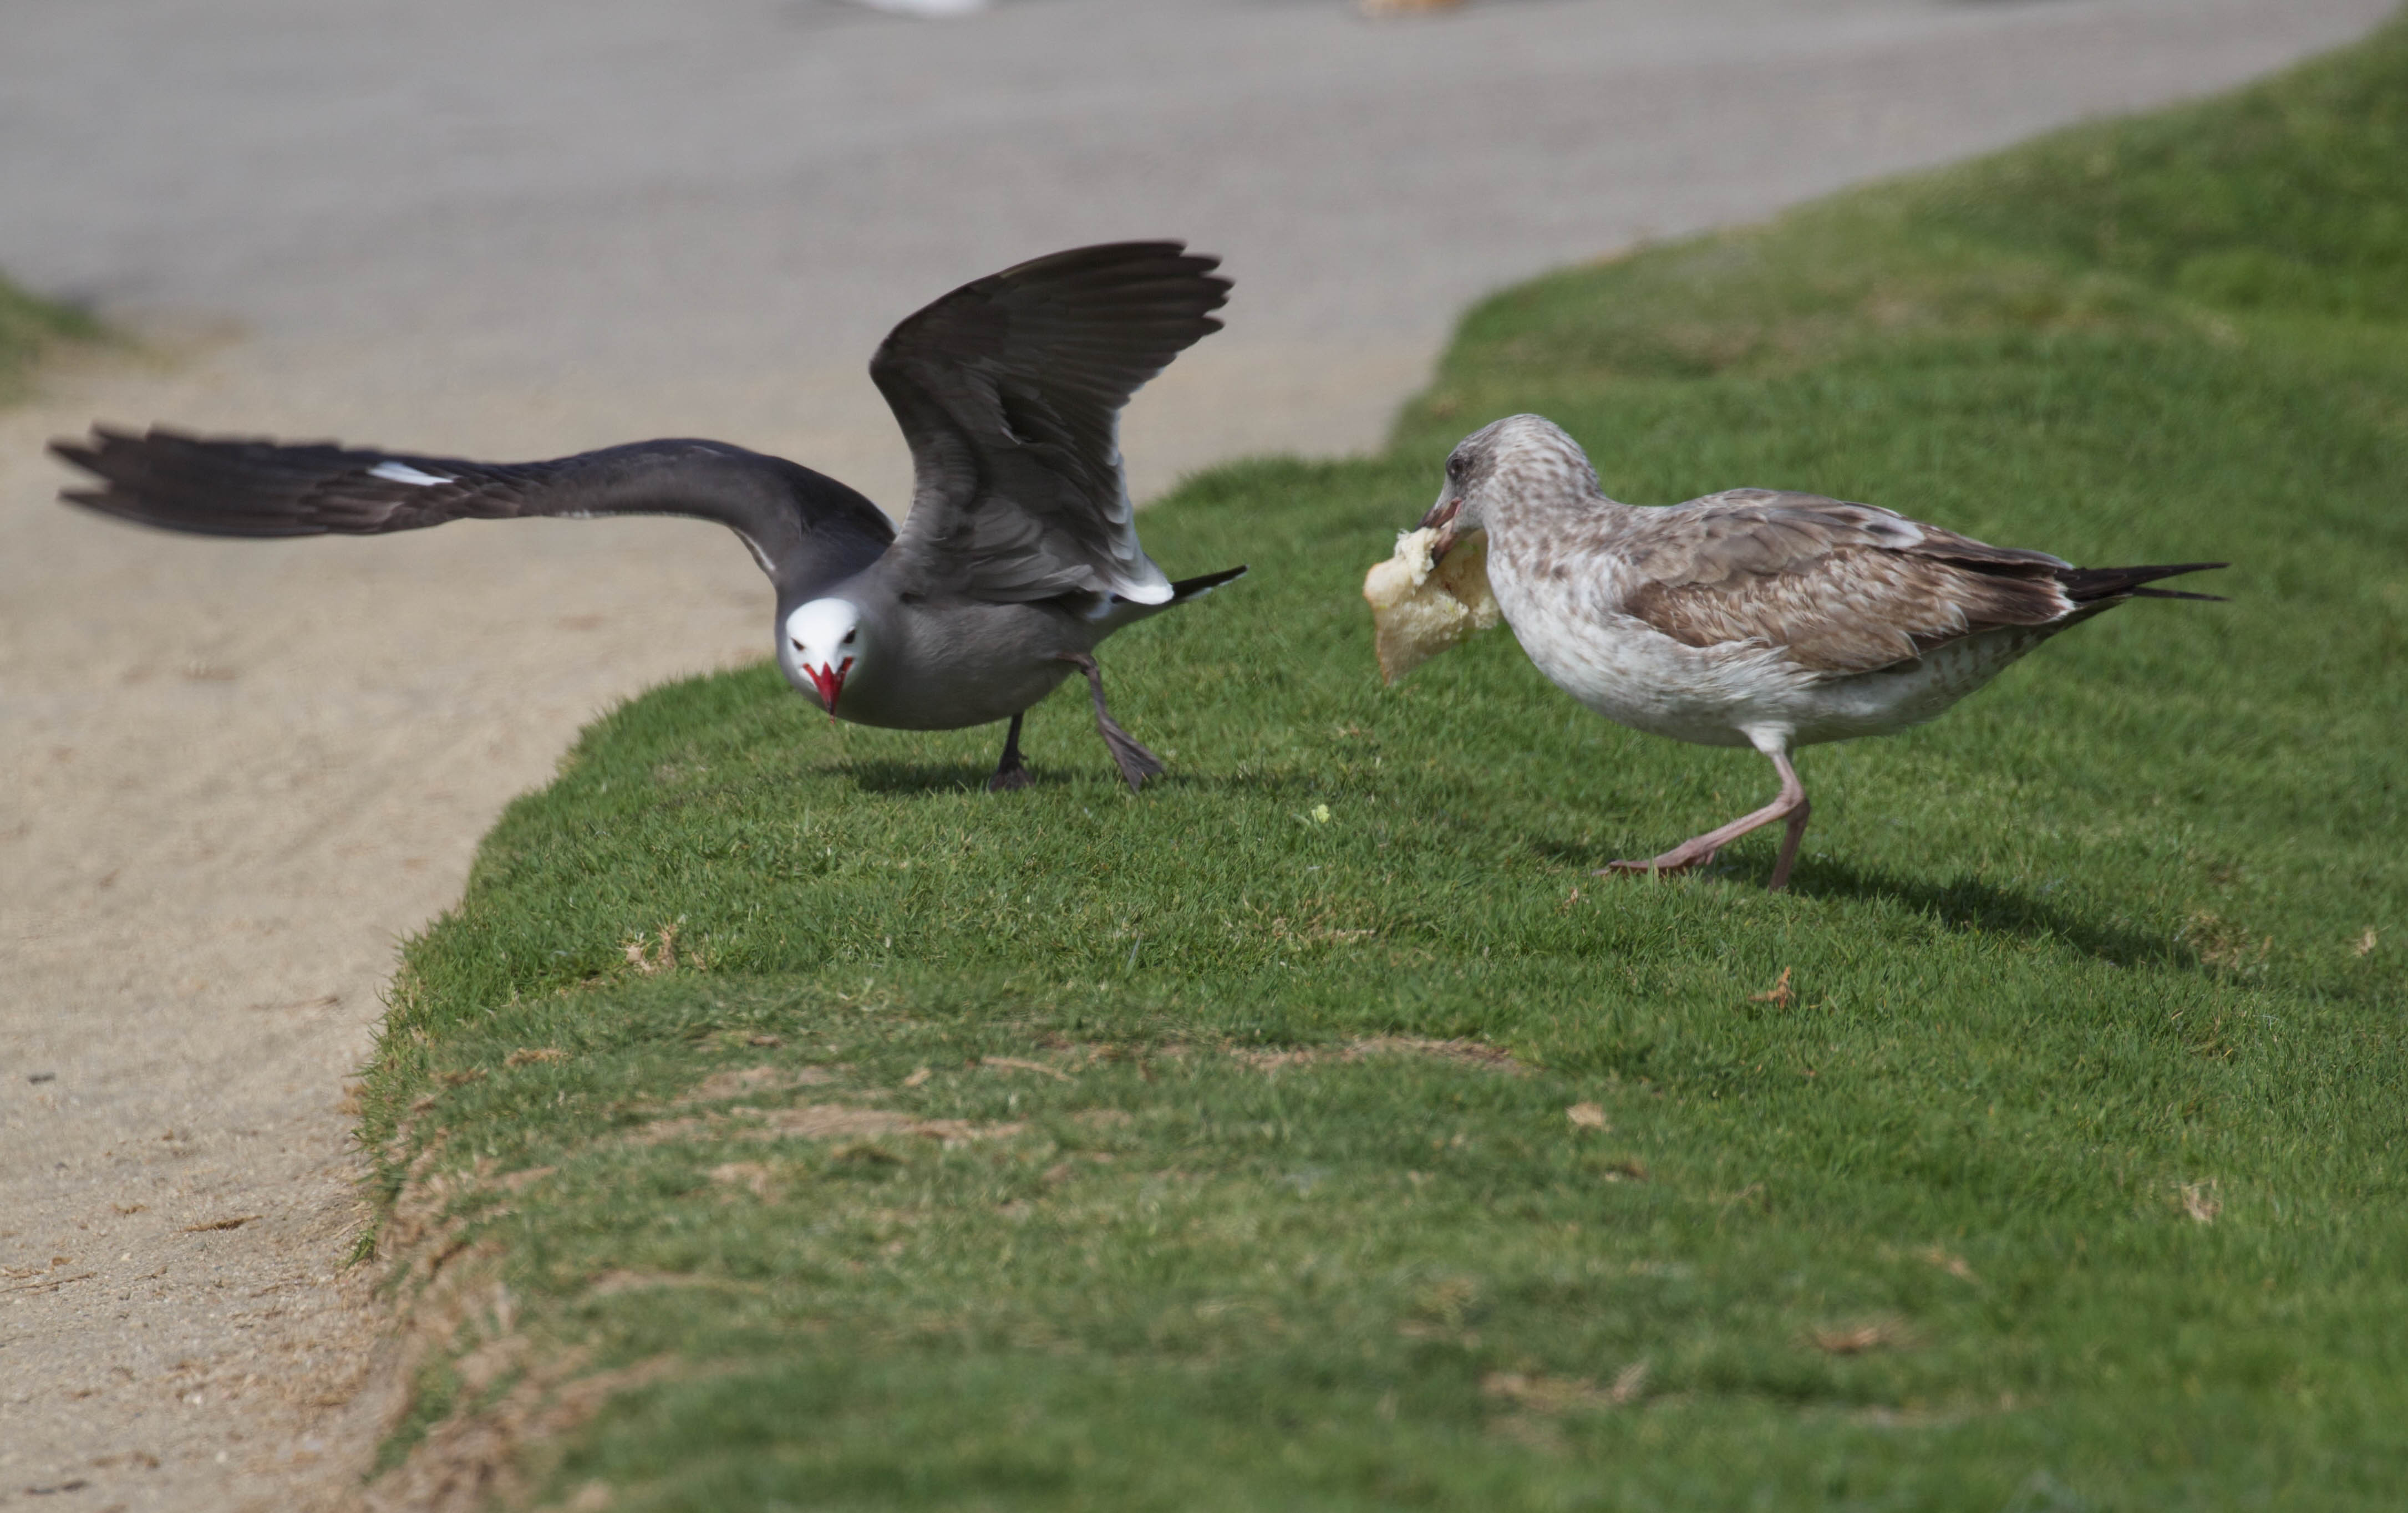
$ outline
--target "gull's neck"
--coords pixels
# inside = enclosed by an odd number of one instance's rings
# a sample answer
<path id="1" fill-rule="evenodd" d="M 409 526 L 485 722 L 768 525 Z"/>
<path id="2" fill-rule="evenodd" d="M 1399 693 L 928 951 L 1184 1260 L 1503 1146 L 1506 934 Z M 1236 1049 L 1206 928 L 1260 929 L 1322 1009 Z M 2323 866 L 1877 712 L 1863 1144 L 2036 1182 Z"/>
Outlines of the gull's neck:
<path id="1" fill-rule="evenodd" d="M 1526 480 L 1522 487 L 1500 490 L 1493 494 L 1484 513 L 1493 550 L 1510 558 L 1613 550 L 1642 512 L 1606 496 L 1584 472 L 1583 477 Z"/>

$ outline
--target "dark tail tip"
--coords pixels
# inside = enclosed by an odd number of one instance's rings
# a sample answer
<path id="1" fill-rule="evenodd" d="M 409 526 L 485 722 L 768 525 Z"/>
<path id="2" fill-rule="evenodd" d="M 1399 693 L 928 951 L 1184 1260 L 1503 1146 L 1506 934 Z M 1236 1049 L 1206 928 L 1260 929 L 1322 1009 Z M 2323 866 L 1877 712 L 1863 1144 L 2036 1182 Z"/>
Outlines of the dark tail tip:
<path id="1" fill-rule="evenodd" d="M 2229 563 L 2200 563 L 2106 568 L 2075 568 L 2061 570 L 2055 576 L 2075 604 L 2083 604 L 2121 597 L 2148 597 L 2223 602 L 2222 596 L 2146 588 L 2142 585 L 2171 577 L 2228 567 Z"/>
<path id="2" fill-rule="evenodd" d="M 1172 582 L 1172 604 L 1182 603 L 1199 596 L 1245 574 L 1249 568 L 1242 564 L 1233 568 Z"/>

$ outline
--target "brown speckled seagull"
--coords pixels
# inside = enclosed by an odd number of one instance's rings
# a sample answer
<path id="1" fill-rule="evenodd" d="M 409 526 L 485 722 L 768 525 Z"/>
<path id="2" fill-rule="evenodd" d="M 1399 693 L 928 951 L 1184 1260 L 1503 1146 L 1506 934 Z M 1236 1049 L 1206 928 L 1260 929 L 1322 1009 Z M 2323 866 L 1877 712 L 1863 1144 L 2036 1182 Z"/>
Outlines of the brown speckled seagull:
<path id="1" fill-rule="evenodd" d="M 1464 534 L 1486 532 L 1488 578 L 1504 619 L 1539 670 L 1580 702 L 1612 721 L 1652 734 L 1711 746 L 1752 746 L 1774 764 L 1781 790 L 1771 804 L 1645 861 L 1614 861 L 1607 870 L 1668 873 L 1703 865 L 1729 842 L 1775 820 L 1788 822 L 1769 887 L 1787 884 L 1811 808 L 1789 755 L 1796 747 L 1894 732 L 1933 719 L 2048 637 L 2128 598 L 2213 599 L 2143 584 L 2227 564 L 2081 568 L 2043 552 L 1996 548 L 1875 507 L 1799 492 L 1741 488 L 1663 507 L 1632 507 L 1605 497 L 1583 450 L 1545 418 L 1519 414 L 1495 422 L 1461 441 L 1447 461 L 1445 487 L 1422 524 L 1439 531 L 1439 556 Z"/>
<path id="2" fill-rule="evenodd" d="M 778 663 L 791 684 L 838 719 L 886 728 L 934 730 L 1010 721 L 991 789 L 1016 789 L 1030 781 L 1018 744 L 1025 711 L 1078 670 L 1087 678 L 1097 730 L 1132 791 L 1162 764 L 1109 715 L 1094 649 L 1116 630 L 1202 594 L 1246 571 L 1241 566 L 1173 583 L 1140 548 L 1117 443 L 1118 414 L 1133 393 L 1218 322 L 1230 281 L 1213 274 L 1218 261 L 1166 241 L 1084 247 L 1033 260 L 963 286 L 901 321 L 880 347 L 869 366 L 912 450 L 913 505 L 899 535 L 871 502 L 838 481 L 785 460 L 704 439 L 650 440 L 540 463 L 497 464 L 366 450 L 96 428 L 89 441 L 55 441 L 52 451 L 102 483 L 64 492 L 66 502 L 137 523 L 205 535 L 262 537 L 397 532 L 469 519 L 664 514 L 695 517 L 732 528 L 775 585 Z"/>

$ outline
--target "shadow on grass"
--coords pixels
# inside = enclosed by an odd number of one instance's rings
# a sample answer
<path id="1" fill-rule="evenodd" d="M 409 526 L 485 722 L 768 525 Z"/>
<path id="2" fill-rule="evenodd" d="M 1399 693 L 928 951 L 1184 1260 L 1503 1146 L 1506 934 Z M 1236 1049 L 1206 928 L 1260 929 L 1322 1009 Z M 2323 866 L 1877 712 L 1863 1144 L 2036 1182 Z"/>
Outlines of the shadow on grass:
<path id="1" fill-rule="evenodd" d="M 1790 888 L 1804 896 L 1847 898 L 1894 904 L 1936 919 L 1951 928 L 2058 940 L 2088 955 L 2119 966 L 2144 964 L 2204 971 L 2199 956 L 2174 937 L 2103 923 L 2049 905 L 2022 891 L 1961 878 L 1942 883 L 1858 868 L 1823 859 L 1802 862 Z M 1750 868 L 1747 880 L 1757 887 L 1770 871 Z"/>
<path id="2" fill-rule="evenodd" d="M 1956 930 L 1996 932 L 2028 938 L 2058 940 L 2086 954 L 2119 966 L 2145 964 L 2205 971 L 2207 963 L 2175 937 L 2103 923 L 2042 902 L 2027 892 L 1964 878 L 1940 883 L 1860 868 L 1825 858 L 1801 858 L 1789 888 L 1801 896 L 1893 904 L 1933 918 Z M 1702 870 L 1686 875 L 1697 881 L 1760 892 L 1770 877 L 1773 852 L 1767 849 L 1760 856 L 1739 857 L 1726 851 Z M 1595 874 L 1610 859 L 1597 848 L 1544 838 L 1529 843 L 1534 854 Z M 1635 873 L 1606 874 L 1634 886 L 1645 886 L 1649 879 Z"/>
<path id="3" fill-rule="evenodd" d="M 1307 801 L 1359 802 L 1364 796 L 1360 792 L 1350 792 L 1338 787 L 1326 774 L 1310 771 L 1283 770 L 1279 771 L 1206 771 L 1192 773 L 1168 772 L 1154 781 L 1169 782 L 1209 792 L 1251 795 Z"/>
<path id="4" fill-rule="evenodd" d="M 851 782 L 862 792 L 885 794 L 936 793 L 967 791 L 982 792 L 995 768 L 984 763 L 920 763 L 888 760 L 838 762 L 822 765 L 818 771 Z M 1068 774 L 1050 772 L 1032 764 L 1028 771 L 1034 786 L 1051 786 L 1069 781 Z"/>
<path id="5" fill-rule="evenodd" d="M 814 764 L 811 773 L 852 783 L 859 792 L 892 795 L 934 794 L 984 790 L 994 767 L 982 763 L 914 762 L 893 760 L 845 760 Z M 1168 790 L 1183 789 L 1302 799 L 1329 796 L 1330 789 L 1326 779 L 1311 774 L 1265 773 L 1230 774 L 1171 768 L 1148 778 L 1140 798 Z M 1027 769 L 1033 788 L 1066 787 L 1090 776 L 1111 777 L 1112 770 L 1108 760 L 1098 762 L 1093 772 L 1083 772 L 1075 762 L 1030 762 Z"/>

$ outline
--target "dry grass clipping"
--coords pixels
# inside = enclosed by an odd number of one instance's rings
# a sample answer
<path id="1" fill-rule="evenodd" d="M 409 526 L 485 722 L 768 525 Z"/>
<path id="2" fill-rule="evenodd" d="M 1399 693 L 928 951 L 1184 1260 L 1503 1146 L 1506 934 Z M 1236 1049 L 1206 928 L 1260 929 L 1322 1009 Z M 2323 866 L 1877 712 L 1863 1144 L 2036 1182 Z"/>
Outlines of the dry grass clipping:
<path id="1" fill-rule="evenodd" d="M 1481 1385 L 1484 1394 L 1504 1400 L 1527 1410 L 1547 1413 L 1624 1406 L 1641 1397 L 1651 1366 L 1644 1359 L 1623 1369 L 1608 1386 L 1600 1388 L 1593 1379 L 1556 1377 L 1535 1374 L 1496 1372 L 1484 1377 Z"/>
<path id="2" fill-rule="evenodd" d="M 1937 1244 L 1914 1252 L 1918 1259 L 1961 1280 L 1977 1283 L 1977 1276 L 1964 1259 Z"/>
<path id="3" fill-rule="evenodd" d="M 1228 1055 L 1268 1075 L 1291 1068 L 1334 1063 L 1350 1064 L 1379 1056 L 1423 1056 L 1468 1067 L 1520 1075 L 1525 1068 L 1509 1051 L 1476 1041 L 1385 1035 L 1359 1039 L 1339 1048 L 1297 1048 L 1280 1049 L 1262 1048 L 1231 1048 Z"/>
<path id="4" fill-rule="evenodd" d="M 1912 1343 L 1912 1334 L 1903 1321 L 1894 1319 L 1880 1319 L 1851 1326 L 1817 1329 L 1809 1332 L 1808 1340 L 1814 1348 L 1828 1354 L 1851 1355 L 1880 1349 L 1903 1347 Z"/>
<path id="5" fill-rule="evenodd" d="M 764 1141 L 789 1138 L 812 1139 L 858 1139 L 897 1135 L 935 1139 L 949 1148 L 978 1141 L 1009 1138 L 1025 1129 L 1021 1122 L 981 1124 L 966 1120 L 920 1120 L 892 1111 L 833 1104 L 816 1104 L 767 1111 L 738 1107 L 726 1111 L 660 1120 L 629 1137 L 632 1144 L 647 1146 L 707 1138 Z"/>
<path id="6" fill-rule="evenodd" d="M 1071 1075 L 1053 1066 L 1035 1061 L 1021 1058 L 990 1055 L 982 1057 L 981 1064 L 986 1068 L 1007 1071 L 1020 1071 L 1035 1073 L 1067 1082 L 1076 1080 Z"/>
<path id="7" fill-rule="evenodd" d="M 744 1188 L 764 1202 L 774 1200 L 778 1191 L 774 1174 L 768 1166 L 759 1163 L 739 1162 L 724 1163 L 711 1169 L 709 1175 L 713 1183 Z"/>
<path id="8" fill-rule="evenodd" d="M 182 1233 L 199 1233 L 234 1230 L 258 1220 L 261 1216 L 256 1213 L 222 1218 L 184 1226 Z"/>
<path id="9" fill-rule="evenodd" d="M 692 1089 L 680 1103 L 686 1106 L 718 1102 L 738 1097 L 787 1091 L 800 1086 L 822 1085 L 839 1080 L 836 1073 L 826 1068 L 812 1066 L 783 1068 L 765 1064 L 714 1073 Z"/>

